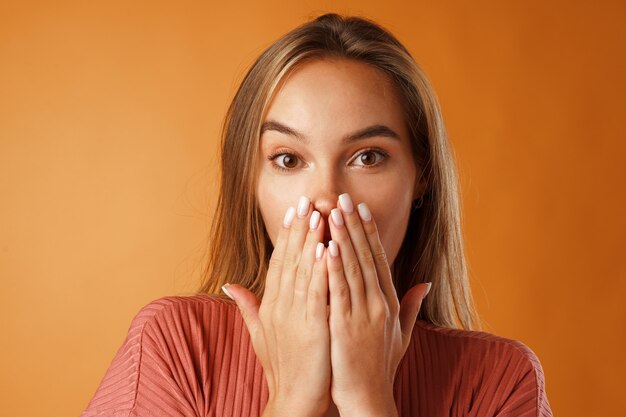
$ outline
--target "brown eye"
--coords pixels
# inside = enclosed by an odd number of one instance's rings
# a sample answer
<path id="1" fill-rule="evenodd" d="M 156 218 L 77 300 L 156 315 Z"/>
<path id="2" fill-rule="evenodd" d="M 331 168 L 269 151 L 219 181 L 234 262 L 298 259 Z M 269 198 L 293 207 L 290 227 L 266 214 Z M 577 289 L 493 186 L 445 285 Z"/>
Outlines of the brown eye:
<path id="1" fill-rule="evenodd" d="M 299 163 L 299 159 L 296 155 L 289 153 L 278 153 L 268 157 L 268 160 L 272 161 L 272 166 L 277 169 L 281 171 L 289 171 L 293 169 L 298 167 Z"/>
<path id="2" fill-rule="evenodd" d="M 368 151 L 363 153 L 359 156 L 360 162 L 364 165 L 372 165 L 376 163 L 376 156 L 374 152 L 372 151 Z"/>
<path id="3" fill-rule="evenodd" d="M 354 160 L 357 166 L 366 167 L 373 167 L 381 164 L 385 159 L 387 155 L 381 151 L 373 150 L 365 150 L 357 156 Z"/>
<path id="4" fill-rule="evenodd" d="M 287 168 L 295 168 L 297 165 L 297 158 L 293 155 L 287 154 L 285 154 L 281 157 L 283 165 Z"/>

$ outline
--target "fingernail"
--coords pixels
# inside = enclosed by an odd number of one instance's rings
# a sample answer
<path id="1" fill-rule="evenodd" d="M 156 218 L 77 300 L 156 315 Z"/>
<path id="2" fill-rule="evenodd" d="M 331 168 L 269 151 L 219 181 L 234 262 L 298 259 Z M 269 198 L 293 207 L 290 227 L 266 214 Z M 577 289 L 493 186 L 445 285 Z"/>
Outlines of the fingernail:
<path id="1" fill-rule="evenodd" d="M 289 227 L 292 223 L 293 220 L 295 216 L 295 208 L 290 206 L 286 213 L 284 218 L 283 223 L 285 227 Z"/>
<path id="2" fill-rule="evenodd" d="M 343 219 L 340 212 L 337 208 L 335 208 L 331 210 L 331 215 L 333 223 L 337 226 L 341 226 L 344 224 Z"/>
<path id="3" fill-rule="evenodd" d="M 423 299 L 425 299 L 428 294 L 429 293 L 432 286 L 432 283 L 431 282 L 427 283 L 428 285 L 428 286 L 423 296 Z"/>
<path id="4" fill-rule="evenodd" d="M 318 228 L 320 217 L 320 213 L 317 211 L 313 211 L 312 215 L 311 216 L 309 225 L 311 230 L 315 230 Z"/>
<path id="5" fill-rule="evenodd" d="M 365 203 L 360 203 L 357 207 L 357 208 L 359 215 L 363 221 L 371 221 L 372 217 L 371 213 L 368 207 Z"/>
<path id="6" fill-rule="evenodd" d="M 316 249 L 316 259 L 319 260 L 322 258 L 324 249 L 324 245 L 322 242 L 318 242 Z"/>
<path id="7" fill-rule="evenodd" d="M 221 288 L 224 293 L 230 298 L 234 300 L 234 299 L 230 293 L 228 292 L 227 287 L 231 284 L 227 283 L 221 287 Z"/>
<path id="8" fill-rule="evenodd" d="M 346 193 L 339 195 L 339 201 L 341 208 L 344 212 L 349 213 L 353 212 L 354 209 L 352 201 L 350 197 L 347 193 Z"/>
<path id="9" fill-rule="evenodd" d="M 309 198 L 305 197 L 306 196 L 301 196 L 299 200 L 297 212 L 298 216 L 301 218 L 305 217 L 308 212 L 308 210 L 310 202 Z"/>
<path id="10" fill-rule="evenodd" d="M 338 247 L 336 242 L 332 240 L 330 240 L 328 244 L 328 248 L 330 253 L 332 257 L 336 257 L 340 254 L 339 253 Z"/>

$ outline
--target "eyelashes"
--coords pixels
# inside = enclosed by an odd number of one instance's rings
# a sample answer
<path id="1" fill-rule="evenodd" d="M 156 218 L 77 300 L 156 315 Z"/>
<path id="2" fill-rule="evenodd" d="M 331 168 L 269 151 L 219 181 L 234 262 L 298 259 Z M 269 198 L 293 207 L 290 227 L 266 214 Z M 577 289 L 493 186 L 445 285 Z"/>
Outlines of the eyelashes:
<path id="1" fill-rule="evenodd" d="M 296 154 L 292 152 L 282 151 L 278 151 L 268 156 L 267 159 L 270 161 L 272 168 L 282 172 L 287 172 L 296 169 L 295 167 L 289 167 L 283 166 L 276 162 L 281 159 L 279 157 L 283 158 L 283 164 L 284 162 L 284 157 L 289 156 L 293 158 L 298 162 L 302 162 L 300 160 L 301 158 Z"/>
<path id="2" fill-rule="evenodd" d="M 388 153 L 378 148 L 366 148 L 357 153 L 355 156 L 350 159 L 350 163 L 357 161 L 361 161 L 361 164 L 355 164 L 359 167 L 368 169 L 377 168 L 384 164 L 389 157 Z M 302 164 L 302 158 L 296 153 L 285 150 L 279 150 L 267 156 L 267 160 L 271 163 L 272 168 L 280 172 L 289 172 L 298 169 L 300 166 L 289 166 L 285 165 L 286 159 L 285 157 L 289 157 L 298 165 Z M 366 163 L 363 159 L 364 156 L 370 156 L 374 154 L 374 159 L 373 163 Z M 291 165 L 293 163 L 286 162 Z"/>

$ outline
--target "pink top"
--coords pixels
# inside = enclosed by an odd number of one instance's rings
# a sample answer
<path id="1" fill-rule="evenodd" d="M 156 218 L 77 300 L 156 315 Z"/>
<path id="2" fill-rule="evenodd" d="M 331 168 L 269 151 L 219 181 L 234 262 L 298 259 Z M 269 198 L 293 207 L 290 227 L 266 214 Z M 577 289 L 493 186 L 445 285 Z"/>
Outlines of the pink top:
<path id="1" fill-rule="evenodd" d="M 99 387 L 81 417 L 233 416 L 257 417 L 261 415 L 267 401 L 268 391 L 262 368 L 255 355 L 247 330 L 236 304 L 208 294 L 184 297 L 165 297 L 154 301 L 142 308 L 133 320 L 126 339 L 114 358 Z M 553 416 L 545 392 L 543 370 L 535 354 L 522 343 L 481 332 L 448 329 L 417 321 L 408 349 L 399 366 L 395 383 L 395 397 L 399 415 L 431 417 L 446 416 Z"/>

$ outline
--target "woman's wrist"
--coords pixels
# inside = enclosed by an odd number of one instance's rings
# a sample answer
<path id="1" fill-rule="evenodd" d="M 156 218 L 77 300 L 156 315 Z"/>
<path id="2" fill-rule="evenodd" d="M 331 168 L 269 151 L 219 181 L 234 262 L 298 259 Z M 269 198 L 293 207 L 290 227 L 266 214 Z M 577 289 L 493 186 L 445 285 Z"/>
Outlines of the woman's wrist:
<path id="1" fill-rule="evenodd" d="M 398 417 L 398 412 L 393 394 L 392 392 L 381 396 L 377 395 L 365 395 L 360 398 L 356 398 L 349 402 L 337 403 L 337 407 L 341 416 L 342 417 Z"/>
<path id="2" fill-rule="evenodd" d="M 295 416 L 302 417 L 322 417 L 324 416 L 329 404 L 327 404 L 325 408 L 323 404 L 318 403 L 307 405 L 302 401 L 283 401 L 275 399 L 270 399 L 267 404 L 263 412 L 262 417 L 291 417 Z"/>

